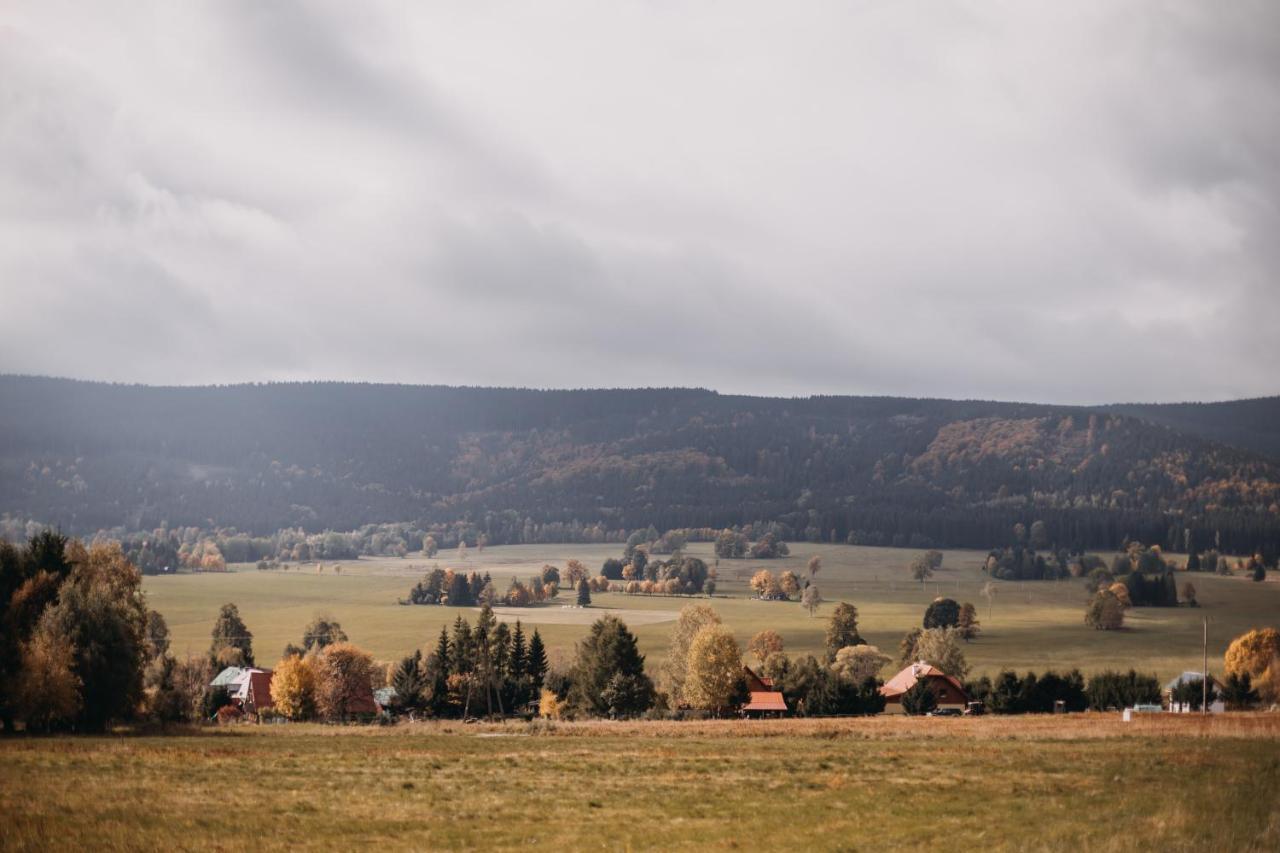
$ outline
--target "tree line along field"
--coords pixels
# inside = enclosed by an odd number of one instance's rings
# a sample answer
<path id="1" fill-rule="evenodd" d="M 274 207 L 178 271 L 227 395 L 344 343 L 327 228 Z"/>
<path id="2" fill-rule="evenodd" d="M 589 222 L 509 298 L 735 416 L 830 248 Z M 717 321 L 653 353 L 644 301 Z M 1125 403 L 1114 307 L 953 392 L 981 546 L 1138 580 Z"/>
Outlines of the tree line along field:
<path id="1" fill-rule="evenodd" d="M 974 677 L 1004 670 L 1080 669 L 1086 673 L 1134 667 L 1166 679 L 1201 666 L 1201 618 L 1209 618 L 1210 669 L 1217 672 L 1230 639 L 1254 627 L 1275 626 L 1280 618 L 1280 584 L 1273 576 L 1263 583 L 1205 573 L 1178 573 L 1178 584 L 1193 582 L 1201 607 L 1130 609 L 1123 631 L 1095 631 L 1082 619 L 1088 598 L 1081 580 L 1039 581 L 994 581 L 980 569 L 986 552 L 947 550 L 941 570 L 923 586 L 909 578 L 907 567 L 918 552 L 906 549 L 796 544 L 790 557 L 771 560 L 720 560 L 716 597 L 710 601 L 743 646 L 757 632 L 768 627 L 781 633 L 789 653 L 821 652 L 828 616 L 836 601 L 849 601 L 859 608 L 861 634 L 894 658 L 902 635 L 920 624 L 926 605 L 940 594 L 977 605 L 982 633 L 964 649 Z M 259 665 L 272 666 L 288 642 L 299 643 L 304 628 L 317 613 L 337 618 L 352 641 L 383 661 L 393 661 L 429 643 L 460 614 L 473 618 L 470 609 L 397 604 L 431 566 L 491 574 L 500 593 L 512 577 L 528 579 L 546 562 L 563 568 L 568 559 L 579 559 L 595 574 L 605 559 L 621 555 L 620 545 L 518 545 L 473 549 L 463 559 L 454 551 L 442 551 L 434 558 L 366 558 L 334 564 L 289 564 L 287 570 L 258 571 L 251 565 L 235 565 L 230 572 L 145 577 L 148 604 L 168 620 L 175 655 L 204 653 L 220 605 L 235 602 L 251 632 Z M 592 621 L 607 610 L 616 610 L 637 636 L 651 672 L 665 658 L 672 623 L 681 608 L 696 598 L 594 593 L 591 608 L 575 609 L 572 592 L 563 589 L 559 598 L 542 606 L 505 610 L 541 633 L 553 658 L 569 655 Z M 826 602 L 813 618 L 796 602 L 759 601 L 753 597 L 747 581 L 759 568 L 803 574 L 807 560 L 816 553 L 824 564 L 816 581 Z M 685 552 L 715 564 L 711 543 L 689 545 Z M 988 581 L 996 592 L 990 601 L 981 593 Z"/>
<path id="2" fill-rule="evenodd" d="M 0 739 L 0 849 L 179 849 L 239 845 L 249 838 L 256 849 L 512 849 L 704 849 L 708 848 L 860 850 L 933 848 L 958 841 L 981 849 L 1276 850 L 1280 839 L 1280 716 L 1259 714 L 1149 718 L 1125 725 L 1116 714 L 973 719 L 895 718 L 663 723 L 427 724 L 339 729 L 311 724 L 183 730 L 163 736 Z"/>

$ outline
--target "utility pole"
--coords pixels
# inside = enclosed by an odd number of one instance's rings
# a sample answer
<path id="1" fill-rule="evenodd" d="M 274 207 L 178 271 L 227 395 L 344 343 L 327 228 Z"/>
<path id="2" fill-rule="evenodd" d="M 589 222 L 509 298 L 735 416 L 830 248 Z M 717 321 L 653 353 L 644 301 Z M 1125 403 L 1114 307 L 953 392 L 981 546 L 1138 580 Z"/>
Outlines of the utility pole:
<path id="1" fill-rule="evenodd" d="M 1209 675 L 1207 671 L 1207 616 L 1203 616 L 1202 621 L 1203 628 L 1202 649 L 1202 715 L 1208 715 L 1207 694 L 1207 688 Z"/>

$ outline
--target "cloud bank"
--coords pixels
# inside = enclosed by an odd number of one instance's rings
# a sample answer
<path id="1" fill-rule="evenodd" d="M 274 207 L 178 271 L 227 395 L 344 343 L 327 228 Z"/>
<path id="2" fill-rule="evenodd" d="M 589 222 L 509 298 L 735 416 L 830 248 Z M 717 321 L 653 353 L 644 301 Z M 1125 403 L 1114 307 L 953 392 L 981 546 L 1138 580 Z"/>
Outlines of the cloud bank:
<path id="1" fill-rule="evenodd" d="M 0 371 L 157 383 L 330 379 L 550 387 L 688 385 L 759 394 L 870 393 L 1086 402 L 1223 398 L 1280 393 L 1276 332 L 1280 311 L 1280 5 L 1270 2 L 1090 2 L 596 3 L 230 2 L 79 4 L 49 1 L 9 4 L 0 16 Z"/>

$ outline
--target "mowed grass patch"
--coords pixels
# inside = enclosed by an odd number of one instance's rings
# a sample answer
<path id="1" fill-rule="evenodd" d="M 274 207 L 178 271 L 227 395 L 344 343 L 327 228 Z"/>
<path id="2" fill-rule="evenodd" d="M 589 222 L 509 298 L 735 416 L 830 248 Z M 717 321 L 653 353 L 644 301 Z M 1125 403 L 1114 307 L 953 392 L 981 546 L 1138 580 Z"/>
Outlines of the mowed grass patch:
<path id="1" fill-rule="evenodd" d="M 986 552 L 946 551 L 942 570 L 925 585 L 911 581 L 907 569 L 917 550 L 795 543 L 792 556 L 779 560 L 720 561 L 717 598 L 692 599 L 715 607 L 743 645 L 762 628 L 778 630 L 791 653 L 821 652 L 827 617 L 838 600 L 858 605 L 863 636 L 892 655 L 905 632 L 919 626 L 925 607 L 939 594 L 977 605 L 983 634 L 965 650 L 975 676 L 1009 667 L 1022 671 L 1078 667 L 1087 673 L 1133 666 L 1166 679 L 1200 666 L 1201 617 L 1210 618 L 1210 666 L 1215 669 L 1230 639 L 1253 627 L 1280 626 L 1280 579 L 1275 574 L 1263 583 L 1199 573 L 1178 573 L 1178 584 L 1194 583 L 1202 608 L 1137 608 L 1129 612 L 1124 632 L 1099 632 L 1086 627 L 1082 618 L 1088 597 L 1080 580 L 1008 582 L 990 581 L 995 592 L 990 600 L 981 593 L 990 579 L 980 570 Z M 352 640 L 387 662 L 430 644 L 459 614 L 474 620 L 473 611 L 433 606 L 399 606 L 413 584 L 433 564 L 465 571 L 490 571 L 500 592 L 512 577 L 529 578 L 546 562 L 562 568 L 569 559 L 578 559 L 595 572 L 606 558 L 622 553 L 617 545 L 524 545 L 471 549 L 465 560 L 452 550 L 427 561 L 417 556 L 344 561 L 339 575 L 328 562 L 322 574 L 314 564 L 266 573 L 244 565 L 227 574 L 189 574 L 145 579 L 149 603 L 168 619 L 176 653 L 203 653 L 220 604 L 235 601 L 253 634 L 259 662 L 271 667 L 286 644 L 299 642 L 305 625 L 320 612 L 339 619 Z M 566 590 L 557 601 L 525 611 L 527 623 L 538 627 L 553 654 L 568 655 L 591 621 L 604 610 L 645 611 L 630 622 L 651 665 L 660 664 L 667 654 L 671 623 L 660 619 L 662 610 L 673 615 L 692 600 L 680 597 L 593 594 L 593 609 L 565 610 L 573 595 Z M 810 555 L 824 561 L 817 582 L 827 602 L 813 619 L 797 602 L 762 602 L 752 598 L 746 582 L 759 568 L 803 574 Z M 695 543 L 687 552 L 715 564 L 710 543 Z"/>
<path id="2" fill-rule="evenodd" d="M 963 840 L 986 849 L 1275 849 L 1280 842 L 1280 742 L 1276 717 L 1125 727 L 1111 714 L 1059 719 L 784 721 L 753 723 L 559 725 L 541 735 L 522 725 L 483 727 L 435 724 L 386 730 L 292 726 L 203 731 L 172 737 L 13 739 L 0 742 L 0 836 L 6 849 L 194 849 L 251 839 L 256 848 L 443 848 L 768 849 L 843 849 L 928 848 Z"/>

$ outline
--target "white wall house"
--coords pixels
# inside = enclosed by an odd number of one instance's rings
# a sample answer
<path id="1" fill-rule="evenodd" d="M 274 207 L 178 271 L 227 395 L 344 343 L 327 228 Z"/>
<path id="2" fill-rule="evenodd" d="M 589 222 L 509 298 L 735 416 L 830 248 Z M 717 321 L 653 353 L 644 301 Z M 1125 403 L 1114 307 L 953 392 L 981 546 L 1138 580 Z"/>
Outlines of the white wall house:
<path id="1" fill-rule="evenodd" d="M 1180 703 L 1173 700 L 1173 690 L 1184 682 L 1198 681 L 1204 678 L 1204 674 L 1196 671 L 1186 671 L 1165 685 L 1163 689 L 1163 697 L 1170 713 L 1194 713 L 1192 705 L 1188 703 Z M 1221 694 L 1224 685 L 1210 674 L 1209 679 L 1210 683 L 1217 692 L 1217 698 L 1209 704 L 1209 713 L 1222 713 L 1226 710 Z"/>

